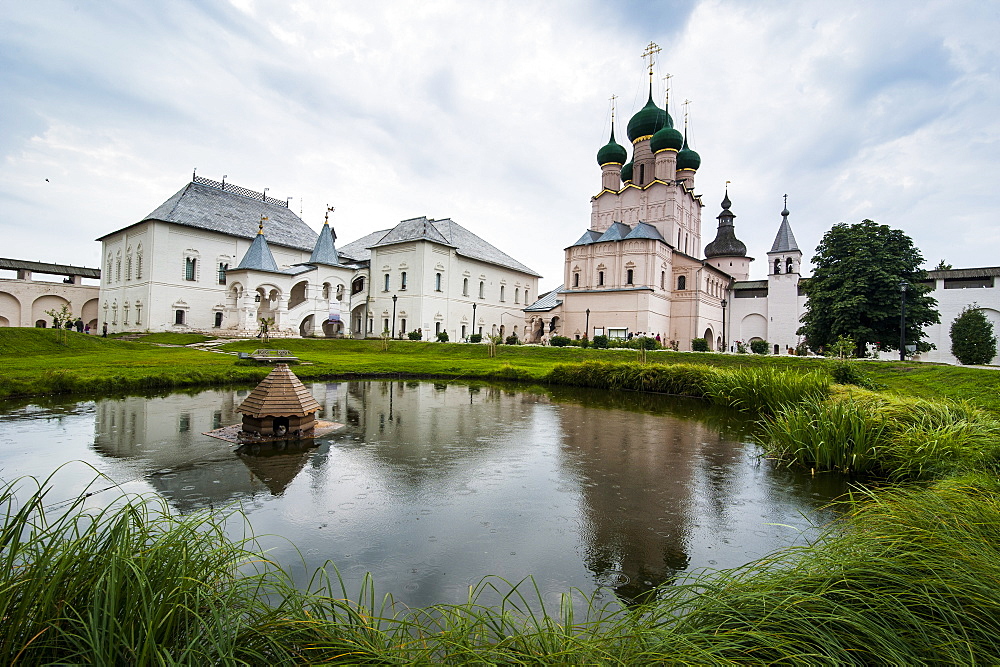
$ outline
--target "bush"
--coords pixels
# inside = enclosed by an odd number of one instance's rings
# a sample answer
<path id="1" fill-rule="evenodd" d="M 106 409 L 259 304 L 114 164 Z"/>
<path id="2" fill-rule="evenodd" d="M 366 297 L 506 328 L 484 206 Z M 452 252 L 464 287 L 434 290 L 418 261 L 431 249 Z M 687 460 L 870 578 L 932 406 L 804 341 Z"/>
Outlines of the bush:
<path id="1" fill-rule="evenodd" d="M 482 339 L 482 334 L 475 333 L 470 335 L 469 335 L 468 339 L 470 343 L 481 343 Z"/>
<path id="2" fill-rule="evenodd" d="M 407 335 L 410 340 L 422 340 L 422 333 L 416 330 L 410 331 Z"/>
<path id="3" fill-rule="evenodd" d="M 740 354 L 746 354 L 750 351 L 747 345 L 743 340 L 739 340 L 735 342 L 736 352 Z"/>
<path id="4" fill-rule="evenodd" d="M 447 331 L 442 331 L 437 334 L 436 338 L 438 342 L 449 342 L 449 336 Z"/>
<path id="5" fill-rule="evenodd" d="M 516 334 L 512 334 L 507 336 L 505 340 L 505 344 L 510 345 L 519 345 L 520 342 Z"/>
<path id="6" fill-rule="evenodd" d="M 593 338 L 592 346 L 596 349 L 607 349 L 609 346 L 609 338 L 605 335 L 598 335 Z"/>
<path id="7" fill-rule="evenodd" d="M 627 347 L 634 349 L 639 349 L 654 350 L 660 347 L 654 338 L 643 336 L 638 336 L 629 341 Z"/>
<path id="8" fill-rule="evenodd" d="M 693 351 L 698 352 L 708 352 L 709 350 L 708 341 L 704 338 L 694 338 L 691 342 L 691 346 Z"/>
<path id="9" fill-rule="evenodd" d="M 750 346 L 751 351 L 755 354 L 762 355 L 768 354 L 768 349 L 769 345 L 767 341 L 758 339 L 751 341 Z"/>
<path id="10" fill-rule="evenodd" d="M 839 360 L 831 363 L 830 369 L 829 369 L 835 383 L 845 385 L 853 385 L 858 386 L 875 391 L 885 387 L 876 382 L 855 363 L 845 360 Z"/>
<path id="11" fill-rule="evenodd" d="M 950 331 L 952 354 L 964 365 L 982 365 L 989 364 L 996 355 L 997 347 L 997 338 L 994 334 L 993 326 L 976 303 L 965 307 L 952 323 Z"/>
<path id="12" fill-rule="evenodd" d="M 560 347 L 564 347 L 571 344 L 571 340 L 568 337 L 556 335 L 558 336 L 552 336 L 549 341 L 551 346 Z"/>

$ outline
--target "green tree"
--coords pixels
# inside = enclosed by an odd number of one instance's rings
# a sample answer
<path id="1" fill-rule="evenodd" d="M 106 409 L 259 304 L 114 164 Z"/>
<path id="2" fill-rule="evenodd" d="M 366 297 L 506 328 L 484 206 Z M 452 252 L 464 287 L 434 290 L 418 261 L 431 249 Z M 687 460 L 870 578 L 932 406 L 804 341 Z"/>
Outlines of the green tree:
<path id="1" fill-rule="evenodd" d="M 812 349 L 831 345 L 841 336 L 850 336 L 856 344 L 855 356 L 863 356 L 869 344 L 880 344 L 882 349 L 898 349 L 900 335 L 901 285 L 906 285 L 906 344 L 916 345 L 919 352 L 932 349 L 933 345 L 923 340 L 925 326 L 940 321 L 936 300 L 929 296 L 932 286 L 921 283 L 926 273 L 919 268 L 924 260 L 908 236 L 901 231 L 867 220 L 854 224 L 839 223 L 825 234 L 812 260 L 814 267 L 813 277 L 802 283 L 808 299 L 798 334 L 806 337 Z"/>
<path id="2" fill-rule="evenodd" d="M 952 323 L 950 328 L 951 348 L 952 353 L 963 365 L 980 365 L 989 364 L 997 354 L 997 338 L 994 334 L 993 324 L 988 320 L 978 304 L 974 303 L 965 307 Z"/>

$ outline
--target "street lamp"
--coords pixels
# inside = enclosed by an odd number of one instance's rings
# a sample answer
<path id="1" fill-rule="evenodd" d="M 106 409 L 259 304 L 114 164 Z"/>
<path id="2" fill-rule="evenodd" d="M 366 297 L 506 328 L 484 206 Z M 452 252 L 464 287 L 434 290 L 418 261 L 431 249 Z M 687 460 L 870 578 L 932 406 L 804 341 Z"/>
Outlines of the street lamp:
<path id="1" fill-rule="evenodd" d="M 392 323 L 391 337 L 395 337 L 396 313 L 396 304 L 398 297 L 394 294 L 392 297 L 393 306 Z"/>
<path id="2" fill-rule="evenodd" d="M 589 325 L 590 310 L 589 308 L 584 312 L 586 312 L 586 316 L 585 335 L 584 337 L 589 339 L 589 330 L 590 332 Z"/>
<path id="3" fill-rule="evenodd" d="M 907 283 L 905 281 L 901 281 L 899 286 L 901 293 L 901 309 L 900 332 L 900 343 L 899 345 L 900 361 L 905 361 L 905 355 L 906 351 L 905 346 L 905 332 L 906 310 L 906 295 L 908 287 Z"/>
<path id="4" fill-rule="evenodd" d="M 726 310 L 728 303 L 726 299 L 722 299 L 721 303 L 722 311 L 722 351 L 724 352 L 728 351 L 726 338 Z"/>
<path id="5" fill-rule="evenodd" d="M 472 308 L 472 333 L 475 334 L 477 333 L 476 322 L 476 313 L 477 303 L 473 301 Z"/>

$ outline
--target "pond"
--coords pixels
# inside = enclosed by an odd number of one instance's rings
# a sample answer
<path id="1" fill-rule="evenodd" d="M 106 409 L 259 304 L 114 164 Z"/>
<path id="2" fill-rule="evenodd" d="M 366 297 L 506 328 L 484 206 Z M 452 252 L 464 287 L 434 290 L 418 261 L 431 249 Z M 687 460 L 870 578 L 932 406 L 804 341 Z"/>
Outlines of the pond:
<path id="1" fill-rule="evenodd" d="M 100 471 L 115 483 L 99 482 L 90 503 L 110 503 L 124 492 L 161 494 L 178 512 L 241 507 L 262 545 L 303 584 L 315 568 L 332 561 L 355 597 L 367 572 L 373 575 L 377 593 L 413 606 L 466 601 L 469 587 L 490 574 L 515 582 L 532 574 L 547 603 L 573 588 L 601 598 L 632 598 L 687 571 L 738 566 L 784 546 L 808 543 L 837 514 L 827 503 L 847 490 L 843 478 L 831 475 L 815 477 L 775 467 L 750 441 L 748 420 L 686 399 L 635 393 L 404 381 L 360 381 L 306 384 L 322 407 L 319 418 L 344 424 L 343 428 L 317 440 L 314 447 L 238 455 L 230 444 L 203 433 L 240 421 L 235 409 L 252 388 L 80 401 L 56 399 L 0 406 L 0 478 L 43 477 L 70 461 L 57 473 L 51 503 L 77 495 Z M 245 526 L 239 517 L 230 520 L 232 535 L 242 538 Z"/>

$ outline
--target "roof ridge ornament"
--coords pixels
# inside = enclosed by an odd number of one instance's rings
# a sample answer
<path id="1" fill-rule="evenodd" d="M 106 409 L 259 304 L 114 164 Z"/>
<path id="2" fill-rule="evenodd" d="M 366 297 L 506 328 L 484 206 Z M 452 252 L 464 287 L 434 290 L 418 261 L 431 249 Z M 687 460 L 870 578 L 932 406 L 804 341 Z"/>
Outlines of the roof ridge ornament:
<path id="1" fill-rule="evenodd" d="M 263 232 L 264 222 L 269 219 L 267 216 L 263 215 L 260 216 L 258 235 L 263 235 Z"/>

